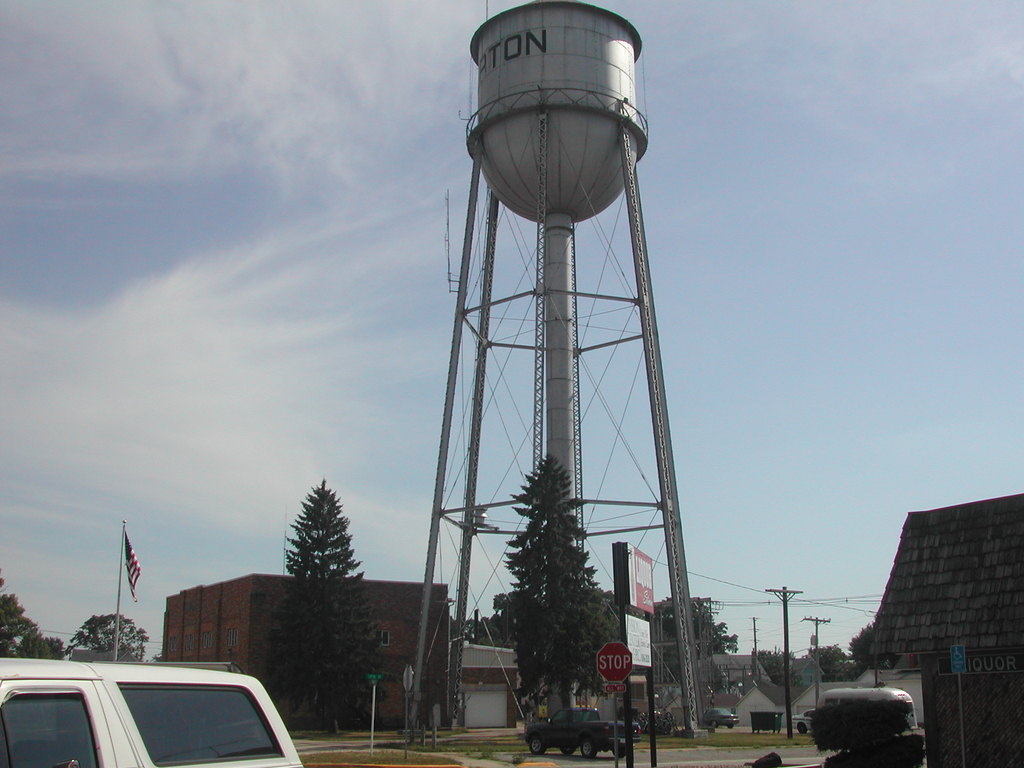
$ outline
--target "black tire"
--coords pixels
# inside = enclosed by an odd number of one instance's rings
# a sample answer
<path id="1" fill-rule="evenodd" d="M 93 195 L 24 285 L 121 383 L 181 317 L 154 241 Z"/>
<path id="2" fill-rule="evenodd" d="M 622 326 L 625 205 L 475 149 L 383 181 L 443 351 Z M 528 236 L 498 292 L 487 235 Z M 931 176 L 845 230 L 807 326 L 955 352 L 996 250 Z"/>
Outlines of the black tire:
<path id="1" fill-rule="evenodd" d="M 735 724 L 731 723 L 726 726 L 730 729 L 732 729 L 733 728 Z"/>
<path id="2" fill-rule="evenodd" d="M 538 735 L 535 734 L 530 736 L 528 742 L 528 746 L 531 754 L 537 755 L 544 754 L 546 750 L 546 746 L 544 743 L 542 738 Z"/>
<path id="3" fill-rule="evenodd" d="M 717 728 L 718 724 L 719 723 L 715 720 L 710 720 L 707 725 L 711 728 Z"/>
<path id="4" fill-rule="evenodd" d="M 563 755 L 572 755 L 575 751 L 575 747 L 571 746 L 563 746 L 559 748 Z"/>
<path id="5" fill-rule="evenodd" d="M 808 729 L 806 723 L 801 722 L 797 724 L 797 731 L 802 734 L 806 733 Z"/>
<path id="6" fill-rule="evenodd" d="M 588 737 L 583 737 L 580 742 L 580 753 L 583 758 L 590 759 L 596 758 L 597 754 L 597 750 L 592 738 Z"/>

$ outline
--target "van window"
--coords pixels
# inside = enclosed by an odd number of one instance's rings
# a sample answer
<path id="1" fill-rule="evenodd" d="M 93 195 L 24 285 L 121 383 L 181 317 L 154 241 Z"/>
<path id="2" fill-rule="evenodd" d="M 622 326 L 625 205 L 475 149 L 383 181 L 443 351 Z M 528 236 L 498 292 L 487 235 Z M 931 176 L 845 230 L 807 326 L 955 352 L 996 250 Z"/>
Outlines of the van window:
<path id="1" fill-rule="evenodd" d="M 96 768 L 96 750 L 88 713 L 83 696 L 79 693 L 51 693 L 43 694 L 25 693 L 15 695 L 5 702 L 0 713 L 3 734 L 0 742 L 7 742 L 0 764 L 9 768 L 34 768 L 56 766 L 76 759 L 82 768 Z"/>
<path id="2" fill-rule="evenodd" d="M 158 766 L 238 760 L 256 757 L 279 756 L 283 754 L 259 707 L 246 689 L 227 686 L 122 684 L 120 688 L 139 730 L 152 762 Z"/>

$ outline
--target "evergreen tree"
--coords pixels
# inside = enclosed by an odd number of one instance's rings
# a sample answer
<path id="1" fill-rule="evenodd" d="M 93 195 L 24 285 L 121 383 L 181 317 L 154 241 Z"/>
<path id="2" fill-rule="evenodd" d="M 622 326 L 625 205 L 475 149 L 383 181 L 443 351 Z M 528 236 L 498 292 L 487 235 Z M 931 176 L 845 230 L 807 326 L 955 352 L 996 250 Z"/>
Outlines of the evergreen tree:
<path id="1" fill-rule="evenodd" d="M 584 533 L 576 517 L 580 502 L 569 498 L 570 476 L 550 455 L 526 478 L 527 483 L 514 498 L 519 505 L 515 511 L 526 519 L 524 530 L 510 540 L 507 562 L 514 581 L 506 609 L 511 609 L 511 632 L 521 680 L 520 695 L 539 703 L 547 691 L 557 691 L 567 703 L 575 693 L 598 690 L 600 683 L 594 659 L 603 642 L 618 637 L 614 621 L 595 582 L 595 569 L 588 565 L 588 553 L 578 544 Z"/>
<path id="2" fill-rule="evenodd" d="M 296 709 L 307 707 L 315 713 L 322 729 L 336 732 L 340 724 L 361 724 L 368 720 L 370 688 L 364 674 L 379 669 L 378 642 L 370 619 L 362 572 L 356 572 L 361 563 L 355 559 L 348 521 L 334 492 L 324 482 L 312 489 L 303 503 L 301 513 L 292 527 L 294 538 L 289 538 L 286 566 L 293 579 L 289 582 L 272 639 L 275 660 L 272 687 Z"/>
<path id="3" fill-rule="evenodd" d="M 101 653 L 109 653 L 113 651 L 117 614 L 91 615 L 72 637 L 68 647 L 68 652 L 77 648 L 89 649 Z M 148 632 L 136 626 L 133 620 L 121 614 L 118 638 L 118 660 L 144 660 L 145 645 L 149 640 Z"/>

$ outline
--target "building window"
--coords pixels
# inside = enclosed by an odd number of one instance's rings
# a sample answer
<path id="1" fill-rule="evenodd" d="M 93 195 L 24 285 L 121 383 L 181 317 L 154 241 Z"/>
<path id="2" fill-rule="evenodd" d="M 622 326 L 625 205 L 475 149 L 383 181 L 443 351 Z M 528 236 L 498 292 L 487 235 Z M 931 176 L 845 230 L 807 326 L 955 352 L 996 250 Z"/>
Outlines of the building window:
<path id="1" fill-rule="evenodd" d="M 212 631 L 204 631 L 201 635 L 201 642 L 202 648 L 209 648 L 213 646 L 212 637 Z"/>
<path id="2" fill-rule="evenodd" d="M 233 647 L 238 645 L 238 628 L 229 628 L 226 633 L 226 643 L 228 647 Z"/>
<path id="3" fill-rule="evenodd" d="M 184 650 L 189 651 L 194 650 L 195 646 L 195 639 L 193 634 L 186 634 L 184 640 Z"/>
<path id="4" fill-rule="evenodd" d="M 178 649 L 178 636 L 171 636 L 168 640 L 168 652 L 176 652 Z"/>
<path id="5" fill-rule="evenodd" d="M 390 632 L 387 630 L 379 630 L 379 643 L 382 647 L 386 647 L 390 645 Z"/>

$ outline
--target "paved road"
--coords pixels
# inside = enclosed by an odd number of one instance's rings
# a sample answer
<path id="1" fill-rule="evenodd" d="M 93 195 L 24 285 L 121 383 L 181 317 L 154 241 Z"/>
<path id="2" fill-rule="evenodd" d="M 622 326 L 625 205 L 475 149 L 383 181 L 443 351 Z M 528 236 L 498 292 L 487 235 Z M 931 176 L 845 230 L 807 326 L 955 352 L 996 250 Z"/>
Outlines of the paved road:
<path id="1" fill-rule="evenodd" d="M 717 748 L 658 749 L 658 768 L 740 768 L 771 750 L 779 753 L 786 766 L 821 766 L 822 758 L 814 748 L 803 746 L 757 750 Z M 519 768 L 614 768 L 616 762 L 610 753 L 603 753 L 595 759 L 587 760 L 577 755 L 564 756 L 556 751 L 537 756 L 528 756 L 518 764 Z M 339 751 L 358 749 L 368 750 L 367 740 L 296 740 L 295 744 L 300 753 Z M 444 755 L 470 768 L 510 768 L 514 755 L 522 758 L 523 752 L 505 754 L 497 753 L 490 759 L 472 758 L 462 754 L 448 753 Z M 649 750 L 637 749 L 634 768 L 648 768 L 651 764 Z M 625 768 L 626 760 L 619 759 L 619 768 Z M 339 754 L 338 764 L 343 764 L 343 754 Z"/>

